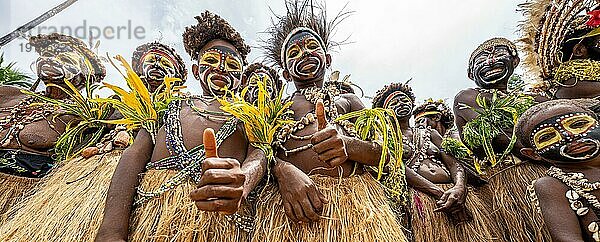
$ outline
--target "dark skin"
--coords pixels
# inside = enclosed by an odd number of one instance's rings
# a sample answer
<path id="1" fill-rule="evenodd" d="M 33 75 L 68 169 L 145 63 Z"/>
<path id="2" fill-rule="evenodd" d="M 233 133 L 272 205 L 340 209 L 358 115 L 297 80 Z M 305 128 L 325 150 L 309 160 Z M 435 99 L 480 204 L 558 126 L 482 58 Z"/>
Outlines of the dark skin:
<path id="1" fill-rule="evenodd" d="M 381 147 L 373 142 L 368 142 L 347 136 L 339 128 L 333 125 L 324 123 L 321 117 L 319 121 L 308 125 L 295 135 L 312 135 L 312 139 L 303 141 L 290 139 L 283 145 L 289 149 L 305 145 L 312 144 L 314 148 L 285 156 L 283 152 L 278 152 L 278 161 L 274 168 L 274 174 L 278 181 L 285 209 L 286 214 L 293 222 L 304 222 L 319 221 L 324 204 L 328 202 L 315 186 L 307 174 L 321 174 L 336 177 L 350 177 L 355 165 L 359 167 L 355 173 L 362 174 L 361 165 L 377 165 L 381 154 Z M 286 80 L 293 81 L 298 90 L 314 86 L 323 87 L 325 68 L 330 65 L 331 59 L 317 39 L 318 37 L 306 32 L 302 32 L 292 37 L 290 43 L 286 43 L 287 56 L 283 75 Z M 345 94 L 335 101 L 339 115 L 354 111 L 364 109 L 364 105 L 355 94 Z M 310 102 L 302 95 L 294 95 L 292 98 L 293 104 L 291 108 L 294 112 L 294 118 L 298 120 L 306 114 L 315 111 L 315 104 Z"/>
<path id="2" fill-rule="evenodd" d="M 203 173 L 197 188 L 190 194 L 190 198 L 200 210 L 231 214 L 236 212 L 241 203 L 258 183 L 266 170 L 266 160 L 263 152 L 250 146 L 243 130 L 243 125 L 239 124 L 235 132 L 225 140 L 218 148 L 218 158 L 217 151 L 207 154 L 207 158 L 202 164 Z M 104 219 L 97 236 L 96 241 L 124 241 L 128 238 L 129 220 L 136 188 L 139 184 L 138 175 L 144 171 L 146 163 L 170 156 L 164 141 L 166 134 L 163 126 L 158 132 L 156 139 L 156 144 L 152 144 L 150 134 L 143 129 L 139 132 L 133 145 L 124 151 L 121 161 L 117 167 L 108 192 Z M 184 144 L 187 149 L 198 146 L 208 141 L 209 152 L 213 139 L 204 140 L 204 136 L 198 134 L 206 129 L 218 130 L 225 121 L 215 121 L 199 115 L 184 103 L 180 115 Z M 217 101 L 204 102 L 200 100 L 193 100 L 196 108 L 219 112 L 221 104 Z M 232 44 L 222 40 L 213 40 L 203 47 L 202 51 L 217 46 L 224 47 L 235 50 Z M 210 90 L 203 88 L 204 95 L 210 95 Z M 199 76 L 197 72 L 194 76 Z M 198 70 L 197 66 L 194 70 Z M 243 161 L 241 165 L 239 161 Z"/>
<path id="3" fill-rule="evenodd" d="M 575 78 L 571 78 L 563 83 L 564 86 L 558 86 L 555 95 L 556 98 L 561 99 L 592 98 L 594 98 L 600 95 L 600 83 L 596 80 L 581 80 L 577 82 Z M 571 60 L 580 59 L 585 59 L 600 60 L 600 49 L 598 46 L 600 42 L 600 36 L 594 36 L 575 45 L 572 50 Z"/>
<path id="4" fill-rule="evenodd" d="M 63 112 L 59 110 L 58 112 L 47 116 L 45 120 L 40 120 L 32 123 L 26 124 L 23 129 L 19 132 L 18 141 L 14 138 L 4 149 L 17 149 L 41 155 L 50 156 L 52 152 L 48 151 L 53 148 L 59 136 L 65 132 L 67 123 L 75 121 L 76 117 L 69 115 L 62 114 Z M 22 93 L 20 88 L 8 86 L 0 86 L 0 108 L 10 108 L 16 106 L 23 100 L 29 97 L 29 95 Z M 46 65 L 44 68 L 60 70 L 53 73 L 49 76 L 38 76 L 47 85 L 53 83 L 60 85 L 66 85 L 63 83 L 57 83 L 54 79 L 58 76 L 64 76 L 62 68 Z M 53 87 L 48 87 L 44 96 L 58 100 L 66 98 L 66 94 L 60 89 Z M 0 119 L 10 115 L 10 112 L 0 112 Z M 8 128 L 0 132 L 0 137 L 4 137 L 8 132 Z M 78 76 L 70 80 L 75 84 L 82 83 L 76 79 L 80 77 Z M 51 124 L 55 128 L 50 128 Z M 77 88 L 82 88 L 82 85 Z M 56 115 L 55 119 L 52 118 Z"/>
<path id="5" fill-rule="evenodd" d="M 481 89 L 496 90 L 507 93 L 507 89 L 508 81 L 514 70 L 519 63 L 520 59 L 516 56 L 507 55 L 507 51 L 506 47 L 502 46 L 504 48 L 497 48 L 489 52 L 484 52 L 477 56 L 471 69 L 474 70 L 468 75 L 475 80 L 479 88 L 468 88 L 459 92 L 455 97 L 454 101 L 453 110 L 455 117 L 455 122 L 461 139 L 463 139 L 463 127 L 470 121 L 478 117 L 478 113 L 470 108 L 462 108 L 462 104 L 481 110 L 476 101 L 477 96 L 480 95 L 486 100 L 491 100 L 493 94 L 481 91 Z M 509 137 L 512 133 L 512 128 L 503 130 L 503 134 L 496 137 L 491 141 L 495 152 L 502 153 L 510 143 Z M 509 73 L 497 74 L 503 79 L 495 79 L 494 75 L 488 73 L 495 68 L 500 68 Z M 512 153 L 520 158 L 526 158 L 518 152 L 522 146 L 518 141 L 514 146 Z M 485 158 L 485 153 L 483 148 L 477 148 L 472 151 L 478 158 Z M 547 100 L 537 95 L 535 99 L 539 102 Z M 492 77 L 489 79 L 484 79 L 488 75 Z M 501 59 L 505 61 L 496 61 Z"/>
<path id="6" fill-rule="evenodd" d="M 570 204 L 565 195 L 569 188 L 559 180 L 549 176 L 545 176 L 537 180 L 535 184 L 535 189 L 541 208 L 545 223 L 549 230 L 553 241 L 557 242 L 594 241 L 587 229 L 587 225 L 597 219 L 592 211 L 582 217 L 577 216 L 575 212 L 571 209 Z M 522 153 L 531 159 L 548 163 L 563 170 L 565 172 L 574 172 L 583 173 L 585 177 L 591 181 L 596 181 L 600 180 L 600 157 L 595 157 L 591 159 L 578 162 L 566 162 L 559 159 L 550 159 L 536 151 L 530 144 L 526 147 L 521 149 Z M 526 137 L 530 137 L 533 128 L 543 121 L 558 115 L 579 112 L 587 113 L 589 112 L 579 107 L 567 105 L 558 105 L 530 116 L 530 121 L 526 123 L 523 129 Z M 600 196 L 600 191 L 596 190 L 591 192 L 594 196 Z M 578 140 L 574 140 L 572 144 L 577 144 Z"/>
<path id="7" fill-rule="evenodd" d="M 435 162 L 428 158 L 421 161 L 421 164 L 417 170 L 407 169 L 407 183 L 412 187 L 438 200 L 436 211 L 440 211 L 447 212 L 458 222 L 468 221 L 469 217 L 465 210 L 464 204 L 467 192 L 466 187 L 466 180 L 462 166 L 451 156 L 440 150 L 442 139 L 441 135 L 436 131 L 432 129 L 431 136 L 431 141 L 434 146 L 427 150 L 427 155 L 433 156 L 442 161 L 450 173 L 449 174 Z M 403 137 L 408 138 L 409 142 L 412 142 L 413 132 L 410 122 L 410 111 L 408 115 L 397 116 Z M 414 161 L 412 160 L 408 161 L 415 151 L 405 144 L 403 158 L 409 167 Z M 389 103 L 395 103 L 393 99 L 398 99 L 397 103 L 404 102 L 408 104 L 411 110 L 414 106 L 413 101 L 403 96 L 395 96 Z M 435 184 L 453 183 L 456 185 L 445 191 Z M 401 107 L 401 105 L 386 107 L 387 108 Z M 415 148 L 420 149 L 420 147 Z"/>
<path id="8" fill-rule="evenodd" d="M 142 73 L 140 73 L 141 78 L 145 81 L 146 85 L 151 93 L 157 90 L 163 82 L 165 77 L 174 77 L 176 73 L 175 65 L 176 67 L 177 63 L 172 62 L 172 59 L 165 55 L 153 52 L 153 50 L 151 49 L 144 55 L 142 60 L 140 60 L 142 63 Z"/>
<path id="9" fill-rule="evenodd" d="M 441 120 L 442 118 L 441 114 L 433 114 L 431 115 L 427 115 L 420 118 L 415 121 L 416 122 L 418 127 L 429 127 L 437 131 L 438 133 L 443 135 L 443 136 L 447 135 L 451 138 L 455 139 L 460 140 L 459 134 L 456 132 L 452 132 L 449 134 L 447 134 L 449 127 L 448 129 Z"/>

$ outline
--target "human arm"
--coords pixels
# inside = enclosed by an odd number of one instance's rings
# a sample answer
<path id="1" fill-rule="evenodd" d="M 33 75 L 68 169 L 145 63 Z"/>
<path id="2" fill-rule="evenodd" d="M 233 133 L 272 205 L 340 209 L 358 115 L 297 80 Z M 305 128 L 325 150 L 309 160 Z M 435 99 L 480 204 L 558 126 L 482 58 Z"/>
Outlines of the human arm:
<path id="1" fill-rule="evenodd" d="M 431 197 L 435 199 L 439 199 L 444 193 L 444 192 L 441 188 L 425 178 L 418 174 L 417 172 L 410 168 L 406 168 L 406 172 L 405 172 L 407 184 L 416 190 L 426 194 Z"/>
<path id="2" fill-rule="evenodd" d="M 153 149 L 153 144 L 150 135 L 146 130 L 142 129 L 138 134 L 133 144 L 123 152 L 114 174 L 108 191 L 103 220 L 95 240 L 99 242 L 110 241 L 126 241 L 128 236 L 129 222 L 136 187 L 139 185 L 138 176 L 144 169 L 146 164 L 150 161 Z"/>
<path id="3" fill-rule="evenodd" d="M 231 158 L 218 158 L 217 144 L 213 128 L 204 129 L 203 137 L 203 141 L 205 152 L 205 159 L 202 163 L 202 174 L 199 182 L 197 188 L 190 193 L 190 197 L 194 202 L 198 209 L 204 211 L 221 212 L 227 214 L 232 214 L 236 212 L 240 206 L 246 177 L 241 168 L 239 161 Z"/>
<path id="4" fill-rule="evenodd" d="M 577 215 L 572 210 L 569 202 L 565 195 L 567 188 L 559 181 L 550 177 L 542 177 L 534 183 L 535 192 L 538 198 L 540 206 L 546 227 L 548 228 L 553 242 L 582 242 L 584 241 Z"/>
<path id="5" fill-rule="evenodd" d="M 323 210 L 323 207 L 328 201 L 323 194 L 319 191 L 314 183 L 307 174 L 290 163 L 280 158 L 276 158 L 277 160 L 273 169 L 274 175 L 277 180 L 285 211 L 288 218 L 295 222 L 305 222 L 318 221 Z"/>
<path id="6" fill-rule="evenodd" d="M 454 183 L 453 187 L 445 191 L 437 203 L 438 207 L 435 211 L 448 211 L 455 207 L 461 207 L 464 203 L 466 199 L 467 192 L 466 185 L 466 178 L 465 174 L 464 169 L 456 159 L 452 156 L 444 152 L 443 149 L 440 149 L 439 155 L 443 163 L 446 165 Z M 442 137 L 437 131 L 433 130 L 431 132 L 431 137 L 432 143 L 438 147 L 441 147 Z"/>

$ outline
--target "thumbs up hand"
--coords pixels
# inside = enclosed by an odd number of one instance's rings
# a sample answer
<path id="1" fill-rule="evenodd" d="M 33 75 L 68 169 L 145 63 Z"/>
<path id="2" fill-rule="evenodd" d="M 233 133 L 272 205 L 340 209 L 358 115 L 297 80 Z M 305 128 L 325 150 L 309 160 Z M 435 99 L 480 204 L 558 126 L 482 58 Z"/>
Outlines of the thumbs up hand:
<path id="1" fill-rule="evenodd" d="M 349 158 L 346 149 L 346 145 L 342 135 L 334 127 L 328 126 L 325 117 L 324 105 L 323 105 L 322 101 L 318 101 L 315 109 L 317 120 L 318 131 L 314 133 L 310 141 L 311 141 L 313 151 L 317 153 L 319 159 L 332 167 L 336 167 L 344 163 Z"/>
<path id="2" fill-rule="evenodd" d="M 190 193 L 190 197 L 195 203 L 198 209 L 205 211 L 212 211 L 221 212 L 227 214 L 232 214 L 236 212 L 240 205 L 243 192 L 243 188 L 245 180 L 245 176 L 240 167 L 240 163 L 236 159 L 224 158 L 219 158 L 218 156 L 214 131 L 209 128 L 204 131 L 203 138 L 206 158 L 202 164 L 202 175 L 197 188 Z"/>

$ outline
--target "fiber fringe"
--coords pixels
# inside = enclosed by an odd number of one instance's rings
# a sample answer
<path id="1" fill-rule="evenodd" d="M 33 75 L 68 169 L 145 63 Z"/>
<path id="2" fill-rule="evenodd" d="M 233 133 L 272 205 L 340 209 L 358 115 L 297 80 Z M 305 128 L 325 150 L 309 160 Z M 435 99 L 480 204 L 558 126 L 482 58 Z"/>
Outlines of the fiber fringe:
<path id="1" fill-rule="evenodd" d="M 411 207 L 411 217 L 413 235 L 416 241 L 441 242 L 471 242 L 498 241 L 499 232 L 493 219 L 489 206 L 479 195 L 474 189 L 469 187 L 467 198 L 465 204 L 473 220 L 459 224 L 455 224 L 444 212 L 433 212 L 437 207 L 436 200 L 428 196 L 413 189 L 409 189 L 412 196 L 417 196 L 422 206 L 422 210 L 413 203 Z M 451 188 L 454 184 L 435 184 L 444 190 Z"/>
<path id="2" fill-rule="evenodd" d="M 129 241 L 193 241 L 230 242 L 247 241 L 249 236 L 248 234 L 235 226 L 233 222 L 229 222 L 224 216 L 217 213 L 199 211 L 189 197 L 190 192 L 197 187 L 190 182 L 186 182 L 165 193 L 160 196 L 152 199 L 133 210 L 130 225 Z M 171 170 L 150 170 L 143 174 L 140 186 L 143 190 L 155 190 L 166 180 L 175 175 L 179 171 Z M 241 211 L 247 211 L 245 208 Z"/>
<path id="3" fill-rule="evenodd" d="M 35 187 L 37 183 L 42 179 L 40 178 L 33 178 L 21 177 L 3 173 L 0 173 L 0 225 L 4 224 L 7 219 L 8 214 L 9 210 L 15 206 L 25 197 L 30 194 L 35 193 Z"/>
<path id="4" fill-rule="evenodd" d="M 533 180 L 537 179 L 545 175 L 547 168 L 541 165 L 526 162 L 502 169 L 498 165 L 497 170 L 491 170 L 492 175 L 488 180 L 489 184 L 484 187 L 485 196 L 492 203 L 493 211 L 493 215 L 501 231 L 504 231 L 504 241 L 510 241 L 535 242 L 552 241 L 549 232 L 545 226 L 542 215 L 537 212 L 537 208 L 530 201 L 529 195 L 527 188 Z"/>
<path id="5" fill-rule="evenodd" d="M 262 193 L 258 200 L 254 234 L 252 240 L 254 242 L 279 242 L 290 241 L 295 242 L 299 241 L 324 242 L 348 242 L 353 241 L 386 242 L 390 241 L 397 242 L 408 241 L 402 227 L 391 208 L 382 188 L 369 173 L 345 178 L 337 178 L 320 175 L 312 175 L 311 178 L 323 194 L 330 200 L 324 207 L 322 218 L 319 222 L 308 224 L 297 224 L 288 219 L 285 214 L 279 189 L 273 184 L 269 184 Z"/>
<path id="6" fill-rule="evenodd" d="M 77 158 L 64 162 L 63 166 L 57 167 L 40 183 L 38 192 L 28 197 L 18 206 L 13 207 L 10 212 L 10 220 L 0 228 L 0 241 L 93 241 L 101 223 L 104 209 L 104 203 L 111 179 L 121 156 L 123 150 L 114 150 L 109 153 L 94 156 L 87 159 Z"/>

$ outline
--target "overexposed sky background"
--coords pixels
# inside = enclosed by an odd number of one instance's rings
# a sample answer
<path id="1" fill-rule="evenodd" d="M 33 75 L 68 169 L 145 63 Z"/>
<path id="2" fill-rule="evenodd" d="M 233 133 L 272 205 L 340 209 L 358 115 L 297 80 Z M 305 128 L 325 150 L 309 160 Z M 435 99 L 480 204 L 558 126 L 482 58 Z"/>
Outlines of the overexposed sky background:
<path id="1" fill-rule="evenodd" d="M 470 53 L 482 42 L 493 37 L 505 37 L 515 41 L 518 21 L 523 18 L 516 10 L 518 4 L 525 0 L 428 0 L 408 1 L 404 0 L 384 1 L 362 0 L 326 0 L 328 15 L 333 16 L 345 5 L 355 13 L 339 26 L 335 39 L 342 40 L 349 36 L 351 43 L 333 51 L 333 70 L 339 70 L 342 75 L 351 74 L 351 80 L 362 87 L 366 96 L 372 96 L 387 83 L 403 81 L 413 77 L 411 84 L 419 102 L 428 98 L 451 100 L 458 91 L 475 84 L 467 78 L 466 70 Z M 157 40 L 175 47 L 191 69 L 191 59 L 184 50 L 181 39 L 181 35 L 185 27 L 196 23 L 195 16 L 207 9 L 217 13 L 230 22 L 242 35 L 251 46 L 258 46 L 258 38 L 267 38 L 261 32 L 271 25 L 271 9 L 281 15 L 285 11 L 283 0 L 80 0 L 63 12 L 47 21 L 31 33 L 46 33 L 54 27 L 60 32 L 61 27 L 69 27 L 82 35 L 94 26 L 103 31 L 108 27 L 114 29 L 121 27 L 121 39 L 100 37 L 99 54 L 113 56 L 120 53 L 129 60 L 135 47 L 141 44 Z M 0 0 L 0 37 L 62 2 L 62 0 Z M 1 49 L 8 61 L 16 61 L 19 68 L 34 75 L 29 65 L 38 57 L 34 51 L 27 51 L 26 39 L 17 39 Z M 105 63 L 108 70 L 107 82 L 124 85 L 122 78 L 109 63 Z M 192 93 L 201 93 L 197 81 L 189 74 L 187 85 Z M 259 61 L 262 54 L 260 49 L 254 48 L 249 57 L 249 62 Z M 133 30 L 143 27 L 144 33 L 135 38 Z M 370 107 L 370 100 L 364 99 L 365 103 Z M 88 43 L 88 32 L 83 40 Z"/>

